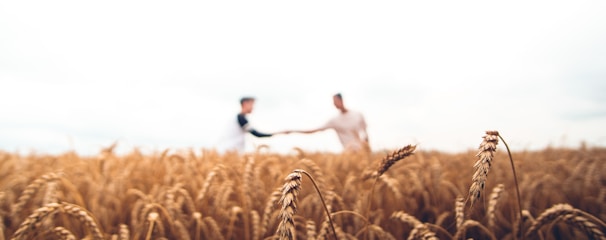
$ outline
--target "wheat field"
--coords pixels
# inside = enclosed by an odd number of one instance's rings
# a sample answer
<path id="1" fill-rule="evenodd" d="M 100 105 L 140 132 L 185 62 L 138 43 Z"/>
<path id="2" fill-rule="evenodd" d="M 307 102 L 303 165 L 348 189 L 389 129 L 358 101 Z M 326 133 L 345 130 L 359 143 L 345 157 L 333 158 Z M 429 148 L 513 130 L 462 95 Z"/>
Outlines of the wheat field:
<path id="1" fill-rule="evenodd" d="M 512 156 L 516 164 L 523 218 L 520 230 L 514 182 L 506 151 L 500 148 L 495 154 L 480 197 L 471 206 L 468 195 L 472 180 L 477 151 L 450 153 L 418 150 L 384 169 L 386 156 L 397 153 L 391 151 L 333 154 L 294 149 L 292 154 L 273 154 L 265 146 L 250 154 L 218 153 L 212 150 L 167 150 L 151 154 L 143 154 L 136 149 L 127 154 L 119 155 L 110 147 L 101 151 L 98 156 L 80 156 L 73 152 L 57 155 L 0 153 L 0 239 L 243 239 L 247 240 L 288 238 L 297 239 L 393 239 L 519 239 L 522 234 L 525 239 L 604 239 L 606 212 L 606 149 L 581 147 L 575 149 L 549 148 L 538 151 L 513 151 Z"/>

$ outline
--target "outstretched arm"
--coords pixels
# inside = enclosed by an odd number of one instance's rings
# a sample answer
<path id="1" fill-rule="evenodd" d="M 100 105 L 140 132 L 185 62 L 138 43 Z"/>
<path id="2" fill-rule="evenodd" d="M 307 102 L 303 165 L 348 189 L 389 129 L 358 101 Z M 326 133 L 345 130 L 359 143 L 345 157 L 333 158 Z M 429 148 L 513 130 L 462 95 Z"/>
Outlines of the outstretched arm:
<path id="1" fill-rule="evenodd" d="M 316 132 L 325 130 L 327 128 L 316 128 L 318 129 L 306 130 L 298 130 L 290 131 L 294 133 L 298 133 L 309 134 L 314 133 Z"/>
<path id="2" fill-rule="evenodd" d="M 258 132 L 258 131 L 254 129 L 250 129 L 249 131 L 248 129 L 248 132 L 257 137 L 270 137 L 274 135 L 269 133 L 264 133 Z"/>
<path id="3" fill-rule="evenodd" d="M 248 121 L 244 115 L 243 114 L 239 114 L 238 117 L 238 122 L 241 128 L 246 131 L 257 137 L 269 137 L 273 136 L 273 134 L 267 133 L 263 133 L 258 131 L 251 127 Z"/>

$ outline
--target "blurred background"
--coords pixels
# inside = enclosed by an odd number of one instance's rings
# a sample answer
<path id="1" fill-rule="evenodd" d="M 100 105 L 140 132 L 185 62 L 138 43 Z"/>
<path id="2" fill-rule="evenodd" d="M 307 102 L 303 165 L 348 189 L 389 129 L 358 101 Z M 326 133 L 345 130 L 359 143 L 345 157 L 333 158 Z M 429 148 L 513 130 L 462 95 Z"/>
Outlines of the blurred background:
<path id="1" fill-rule="evenodd" d="M 498 130 L 514 150 L 532 150 L 547 147 L 577 147 L 583 142 L 590 146 L 606 146 L 606 8 L 605 1 L 511 1 L 500 3 L 480 1 L 451 2 L 447 1 L 411 3 L 396 1 L 369 2 L 355 1 L 230 1 L 210 2 L 188 1 L 169 2 L 159 1 L 1 1 L 0 9 L 0 149 L 5 151 L 50 153 L 54 154 L 74 150 L 81 154 L 93 154 L 117 141 L 117 152 L 129 152 L 136 146 L 148 152 L 170 148 L 215 148 L 239 111 L 239 98 L 246 95 L 258 98 L 249 119 L 258 130 L 266 132 L 319 127 L 336 114 L 331 95 L 342 92 L 346 107 L 362 112 L 366 117 L 371 145 L 374 150 L 398 148 L 407 144 L 419 144 L 419 149 L 458 152 L 477 148 L 485 130 Z M 273 152 L 290 152 L 294 146 L 311 151 L 341 151 L 335 132 L 326 131 L 311 135 L 293 134 L 264 139 L 248 138 L 248 150 L 265 143 Z"/>

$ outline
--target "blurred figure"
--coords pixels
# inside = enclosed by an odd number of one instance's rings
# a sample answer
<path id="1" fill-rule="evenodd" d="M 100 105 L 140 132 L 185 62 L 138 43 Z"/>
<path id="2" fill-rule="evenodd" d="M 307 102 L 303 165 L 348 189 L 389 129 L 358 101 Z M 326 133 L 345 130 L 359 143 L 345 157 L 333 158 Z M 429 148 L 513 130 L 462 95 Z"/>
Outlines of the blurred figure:
<path id="1" fill-rule="evenodd" d="M 251 113 L 253 109 L 255 101 L 255 98 L 251 97 L 244 97 L 240 99 L 241 111 L 237 115 L 230 127 L 228 134 L 228 138 L 223 147 L 226 150 L 236 150 L 240 152 L 244 152 L 245 148 L 245 137 L 246 133 L 250 133 L 256 137 L 270 137 L 274 135 L 279 134 L 290 133 L 287 131 L 272 133 L 266 133 L 260 132 L 253 128 L 246 116 L 246 115 Z"/>
<path id="2" fill-rule="evenodd" d="M 310 130 L 305 130 L 291 131 L 295 132 L 307 134 L 334 128 L 345 151 L 358 151 L 365 150 L 370 151 L 368 135 L 366 130 L 367 126 L 364 118 L 361 113 L 347 109 L 344 104 L 342 95 L 339 93 L 333 95 L 333 102 L 335 107 L 339 110 L 339 114 L 328 121 L 324 126 Z"/>

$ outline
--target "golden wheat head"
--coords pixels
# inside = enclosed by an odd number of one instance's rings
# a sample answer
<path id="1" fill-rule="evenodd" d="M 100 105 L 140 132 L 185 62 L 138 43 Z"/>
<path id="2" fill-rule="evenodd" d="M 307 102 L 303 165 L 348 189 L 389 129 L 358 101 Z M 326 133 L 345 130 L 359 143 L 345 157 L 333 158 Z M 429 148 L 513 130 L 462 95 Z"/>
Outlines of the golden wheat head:
<path id="1" fill-rule="evenodd" d="M 483 136 L 483 140 L 479 147 L 479 151 L 477 155 L 478 159 L 474 165 L 475 171 L 472 178 L 473 182 L 469 190 L 469 195 L 470 205 L 474 205 L 475 201 L 479 199 L 483 190 L 485 186 L 486 178 L 491 166 L 493 157 L 496 150 L 496 146 L 498 143 L 498 131 L 486 131 L 486 135 Z"/>
<path id="2" fill-rule="evenodd" d="M 291 173 L 285 178 L 285 182 L 282 188 L 282 195 L 279 201 L 282 205 L 280 213 L 280 222 L 277 233 L 281 239 L 295 239 L 295 232 L 294 215 L 297 210 L 296 203 L 298 194 L 300 190 L 301 184 L 301 180 L 302 176 L 300 171 L 296 170 Z"/>

